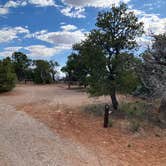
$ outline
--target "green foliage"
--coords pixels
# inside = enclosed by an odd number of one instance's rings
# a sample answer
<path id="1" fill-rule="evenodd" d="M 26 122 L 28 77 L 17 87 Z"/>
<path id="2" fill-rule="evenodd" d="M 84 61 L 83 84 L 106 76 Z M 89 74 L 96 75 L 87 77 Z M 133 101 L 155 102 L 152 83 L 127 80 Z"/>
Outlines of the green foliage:
<path id="1" fill-rule="evenodd" d="M 10 59 L 11 58 L 7 58 L 2 61 L 0 61 L 0 92 L 4 92 L 12 90 L 15 86 L 16 79 L 16 75 L 14 71 L 13 66 Z"/>
<path id="2" fill-rule="evenodd" d="M 134 92 L 139 85 L 141 85 L 141 82 L 137 73 L 137 68 L 141 66 L 142 63 L 140 59 L 136 57 L 135 58 L 133 54 L 122 53 L 113 58 L 112 61 L 113 68 L 116 70 L 114 71 L 116 75 L 115 77 L 116 87 L 119 92 L 126 93 L 130 93 Z"/>
<path id="3" fill-rule="evenodd" d="M 74 81 L 80 82 L 78 83 L 81 85 L 85 85 L 86 87 L 87 83 L 87 72 L 88 74 L 87 70 L 86 65 L 83 63 L 82 58 L 80 55 L 72 53 L 68 58 L 68 60 L 66 66 L 61 69 L 62 72 L 66 73 L 67 76 L 67 80 L 71 82 Z"/>
<path id="4" fill-rule="evenodd" d="M 137 118 L 135 117 L 140 118 L 144 119 L 146 115 L 146 112 L 149 106 L 148 103 L 142 102 L 134 102 L 132 103 L 122 103 L 120 106 L 120 110 L 125 113 L 126 116 L 130 118 L 134 118 L 132 117 Z"/>
<path id="5" fill-rule="evenodd" d="M 121 72 L 118 79 L 117 80 L 118 91 L 124 93 L 130 93 L 130 94 L 135 91 L 140 84 L 140 80 L 139 79 L 136 75 L 135 72 L 129 71 L 124 71 L 122 72 Z"/>
<path id="6" fill-rule="evenodd" d="M 133 12 L 128 12 L 126 4 L 122 4 L 118 7 L 114 7 L 108 12 L 99 13 L 96 24 L 97 28 L 91 31 L 87 36 L 86 40 L 74 46 L 73 48 L 76 52 L 77 56 L 79 56 L 83 64 L 85 64 L 86 68 L 88 72 L 88 77 L 89 91 L 91 95 L 110 95 L 112 100 L 113 106 L 117 110 L 118 104 L 116 97 L 116 92 L 118 89 L 125 92 L 125 93 L 133 91 L 139 83 L 139 80 L 135 74 L 135 64 L 138 63 L 138 59 L 130 57 L 134 57 L 126 53 L 121 53 L 125 50 L 130 50 L 136 47 L 136 43 L 135 38 L 142 35 L 143 31 L 143 24 L 139 22 L 137 18 Z"/>
<path id="7" fill-rule="evenodd" d="M 146 101 L 136 101 L 138 102 L 125 103 L 121 103 L 120 106 L 121 113 L 128 119 L 130 120 L 135 119 L 139 121 L 144 121 L 153 123 L 158 124 L 159 120 L 158 114 L 157 114 L 155 110 L 157 110 L 158 105 L 156 101 L 153 101 L 153 103 L 150 103 Z"/>
<path id="8" fill-rule="evenodd" d="M 38 84 L 47 84 L 52 83 L 53 80 L 52 79 L 50 71 L 50 66 L 49 62 L 42 60 L 38 60 L 34 61 L 35 68 L 34 71 L 34 82 Z"/>
<path id="9" fill-rule="evenodd" d="M 21 81 L 27 78 L 28 70 L 29 70 L 28 67 L 30 66 L 30 62 L 31 62 L 26 55 L 21 52 L 15 52 L 12 54 L 12 58 L 14 66 L 15 72 L 19 81 Z"/>
<path id="10" fill-rule="evenodd" d="M 49 61 L 39 60 L 33 61 L 29 59 L 28 58 L 26 55 L 20 52 L 14 52 L 12 56 L 12 58 L 14 66 L 15 71 L 17 75 L 17 77 L 19 81 L 28 80 L 33 80 L 35 83 L 40 84 L 50 83 L 55 82 L 55 76 L 57 73 L 56 67 L 60 65 L 55 61 L 53 61 L 47 62 Z"/>

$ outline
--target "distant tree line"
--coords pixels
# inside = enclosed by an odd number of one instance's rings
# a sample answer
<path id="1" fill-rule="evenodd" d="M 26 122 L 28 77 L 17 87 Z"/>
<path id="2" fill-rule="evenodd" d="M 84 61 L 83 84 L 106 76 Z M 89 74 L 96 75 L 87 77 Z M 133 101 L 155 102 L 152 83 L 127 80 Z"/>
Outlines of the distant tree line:
<path id="1" fill-rule="evenodd" d="M 21 52 L 14 52 L 11 58 L 8 57 L 0 61 L 0 92 L 12 90 L 11 89 L 15 86 L 16 82 L 20 82 L 24 81 L 25 83 L 28 81 L 32 81 L 37 84 L 48 84 L 53 83 L 56 81 L 55 76 L 57 73 L 57 68 L 59 65 L 56 61 L 36 60 L 32 60 L 27 57 L 27 55 L 26 55 Z"/>

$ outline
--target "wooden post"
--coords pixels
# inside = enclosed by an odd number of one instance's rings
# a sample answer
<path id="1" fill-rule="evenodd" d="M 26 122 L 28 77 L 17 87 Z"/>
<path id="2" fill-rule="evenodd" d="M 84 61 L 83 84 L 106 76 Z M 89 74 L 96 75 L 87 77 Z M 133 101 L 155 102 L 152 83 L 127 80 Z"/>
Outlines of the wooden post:
<path id="1" fill-rule="evenodd" d="M 108 127 L 109 119 L 109 111 L 110 107 L 107 103 L 105 106 L 104 120 L 104 128 L 107 128 Z"/>

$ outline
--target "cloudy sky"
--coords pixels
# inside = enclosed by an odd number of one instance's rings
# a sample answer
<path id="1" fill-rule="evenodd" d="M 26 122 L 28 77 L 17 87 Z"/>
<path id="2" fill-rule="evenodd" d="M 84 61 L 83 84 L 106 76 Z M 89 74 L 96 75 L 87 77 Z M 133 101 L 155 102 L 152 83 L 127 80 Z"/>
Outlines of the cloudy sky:
<path id="1" fill-rule="evenodd" d="M 8 0 L 0 0 L 0 59 L 7 56 L 11 56 L 12 52 L 17 51 L 21 51 L 25 53 L 30 57 L 34 59 L 49 59 L 56 60 L 62 65 L 66 62 L 66 57 L 70 54 L 72 45 L 73 44 L 80 41 L 84 39 L 84 34 L 86 33 L 95 27 L 96 16 L 99 11 L 109 10 L 113 4 L 117 5 L 123 2 L 127 3 L 130 10 L 134 11 L 140 21 L 143 21 L 145 29 L 147 35 L 151 32 L 158 33 L 163 33 L 166 29 L 166 0 Z M 147 36 L 144 36 L 140 39 L 137 39 L 139 44 L 146 46 L 149 41 Z"/>

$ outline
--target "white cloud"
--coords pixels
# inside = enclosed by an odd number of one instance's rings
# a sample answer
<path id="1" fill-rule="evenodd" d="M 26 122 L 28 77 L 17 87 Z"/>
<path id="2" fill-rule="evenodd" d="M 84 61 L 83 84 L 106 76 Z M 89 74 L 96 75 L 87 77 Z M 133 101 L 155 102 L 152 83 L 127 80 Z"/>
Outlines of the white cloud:
<path id="1" fill-rule="evenodd" d="M 24 47 L 25 50 L 29 51 L 28 56 L 35 58 L 48 58 L 53 56 L 58 53 L 67 49 L 70 49 L 67 47 L 63 46 L 47 47 L 44 45 L 31 45 L 33 46 Z"/>
<path id="2" fill-rule="evenodd" d="M 2 7 L 0 7 L 0 15 L 5 15 L 9 13 L 9 12 L 8 8 Z"/>
<path id="3" fill-rule="evenodd" d="M 63 45 L 67 46 L 72 47 L 72 45 L 79 42 L 84 39 L 85 39 L 85 35 L 83 34 L 86 33 L 82 30 L 78 30 L 78 29 L 74 31 L 70 31 L 68 30 L 73 30 L 77 28 L 73 25 L 68 25 L 60 27 L 64 30 L 61 31 L 53 32 L 42 31 L 44 30 L 38 32 L 32 33 L 34 34 L 29 34 L 24 37 L 29 38 L 35 38 L 39 40 L 40 40 L 56 45 Z"/>
<path id="4" fill-rule="evenodd" d="M 47 58 L 53 56 L 62 51 L 71 49 L 73 44 L 74 44 L 81 41 L 81 40 L 85 39 L 84 30 L 80 30 L 74 25 L 69 24 L 67 25 L 63 24 L 62 26 L 62 23 L 60 27 L 63 30 L 54 32 L 49 32 L 46 30 L 42 30 L 31 34 L 29 33 L 28 32 L 26 36 L 25 34 L 25 38 L 33 38 L 53 44 L 53 47 L 47 47 L 44 45 L 34 45 L 26 47 L 23 48 L 28 51 L 29 51 L 28 56 L 34 57 L 37 58 Z"/>
<path id="5" fill-rule="evenodd" d="M 38 39 L 49 43 L 56 44 L 64 44 L 71 45 L 75 43 L 80 42 L 83 38 L 84 40 L 84 35 L 82 31 L 78 30 L 73 32 L 64 31 L 60 32 L 62 31 L 56 32 L 51 32 L 40 35 L 38 35 L 34 34 L 34 37 Z"/>
<path id="6" fill-rule="evenodd" d="M 13 54 L 12 53 L 11 51 L 2 51 L 4 52 L 0 52 L 0 57 L 5 58 L 5 57 L 9 57 Z"/>
<path id="7" fill-rule="evenodd" d="M 17 1 L 19 0 L 15 1 L 9 0 L 11 1 L 5 2 L 7 3 L 3 6 L 7 8 L 13 8 L 11 7 L 16 8 L 20 6 L 26 6 L 27 4 L 27 2 L 25 1 Z"/>
<path id="8" fill-rule="evenodd" d="M 0 43 L 3 43 L 11 41 L 14 39 L 18 38 L 18 35 L 21 34 L 28 34 L 29 32 L 29 30 L 25 28 L 21 27 L 13 27 L 15 28 L 9 27 L 4 28 L 0 29 Z"/>
<path id="9" fill-rule="evenodd" d="M 7 47 L 3 50 L 8 51 L 15 52 L 20 50 L 22 47 L 20 46 L 16 46 L 18 47 Z"/>
<path id="10" fill-rule="evenodd" d="M 1 52 L 0 53 L 0 57 L 4 57 L 3 58 L 7 57 L 11 57 L 13 52 L 19 51 L 22 47 L 18 46 L 20 47 L 9 47 L 3 48 L 5 49 Z"/>
<path id="11" fill-rule="evenodd" d="M 139 21 L 144 23 L 144 28 L 145 34 L 143 36 L 136 39 L 137 43 L 142 47 L 146 48 L 152 44 L 152 38 L 150 36 L 153 34 L 161 34 L 166 33 L 166 18 L 161 18 L 160 19 L 159 14 L 150 14 L 143 12 L 145 11 L 130 8 L 129 11 L 133 11 L 136 16 L 138 17 Z"/>
<path id="12" fill-rule="evenodd" d="M 11 27 L 0 29 L 0 43 L 11 41 L 20 37 L 19 34 L 24 34 L 23 38 L 34 38 L 43 41 L 53 44 L 53 46 L 52 47 L 48 47 L 44 45 L 33 45 L 24 47 L 20 46 L 16 47 L 9 47 L 5 48 L 1 53 L 0 51 L 0 56 L 6 57 L 7 56 L 11 56 L 14 51 L 19 51 L 20 49 L 27 50 L 25 51 L 29 53 L 27 55 L 33 58 L 48 58 L 57 54 L 62 51 L 71 49 L 73 44 L 74 44 L 81 41 L 81 40 L 85 39 L 84 32 L 84 30 L 80 30 L 75 26 L 70 24 L 68 25 L 63 25 L 65 24 L 61 25 L 61 31 L 53 32 L 48 32 L 47 30 L 43 30 L 30 34 L 29 30 L 27 28 L 19 27 L 9 28 Z"/>
<path id="13" fill-rule="evenodd" d="M 146 33 L 146 35 L 149 35 L 151 33 L 157 34 L 161 34 L 165 32 L 166 32 L 166 18 L 162 18 L 158 17 L 161 15 L 157 14 L 152 14 L 154 13 L 150 14 L 143 12 L 145 11 L 134 9 L 130 9 L 127 11 L 131 11 L 135 13 L 134 14 L 138 17 L 139 21 L 144 23 L 144 29 Z"/>
<path id="14" fill-rule="evenodd" d="M 143 15 L 139 20 L 143 22 L 144 22 L 144 29 L 147 34 L 150 33 L 158 34 L 162 34 L 162 33 L 166 32 L 166 18 L 159 18 L 159 16 L 154 14 L 143 14 Z"/>
<path id="15" fill-rule="evenodd" d="M 27 4 L 28 3 L 38 6 L 42 7 L 49 6 L 56 6 L 55 2 L 53 1 L 55 0 L 27 0 Z"/>
<path id="16" fill-rule="evenodd" d="M 110 7 L 114 4 L 117 5 L 121 3 L 122 2 L 126 3 L 130 1 L 131 0 L 62 0 L 63 3 L 70 6 L 75 7 L 98 7 L 105 8 Z"/>
<path id="17" fill-rule="evenodd" d="M 16 8 L 21 6 L 25 6 L 29 4 L 34 5 L 38 7 L 54 6 L 56 6 L 55 2 L 53 1 L 55 0 L 17 0 L 15 1 L 11 0 L 7 2 L 6 3 L 4 6 L 6 8 Z"/>
<path id="18" fill-rule="evenodd" d="M 65 7 L 67 8 L 63 8 L 61 11 L 62 14 L 69 17 L 76 18 L 85 18 L 85 17 L 84 13 L 85 9 L 81 7 Z"/>
<path id="19" fill-rule="evenodd" d="M 85 18 L 85 7 L 89 7 L 104 8 L 108 8 L 112 7 L 113 3 L 114 5 L 118 5 L 122 2 L 126 3 L 130 1 L 131 0 L 62 0 L 63 4 L 64 3 L 65 6 L 62 10 L 61 8 L 61 12 L 63 15 L 75 18 Z"/>
<path id="20" fill-rule="evenodd" d="M 72 31 L 77 29 L 78 28 L 74 25 L 69 24 L 67 25 L 62 25 L 61 28 L 62 30 L 67 31 Z"/>
<path id="21" fill-rule="evenodd" d="M 52 47 L 48 47 L 44 45 L 29 45 L 31 46 L 21 47 L 23 46 L 13 47 L 9 47 L 3 48 L 5 49 L 1 52 L 0 53 L 0 57 L 11 57 L 13 52 L 17 51 L 21 51 L 19 50 L 22 49 L 26 51 L 27 52 L 27 56 L 28 56 L 34 59 L 47 59 L 65 50 L 71 49 L 66 45 L 65 47 L 65 45 L 61 45 Z"/>

